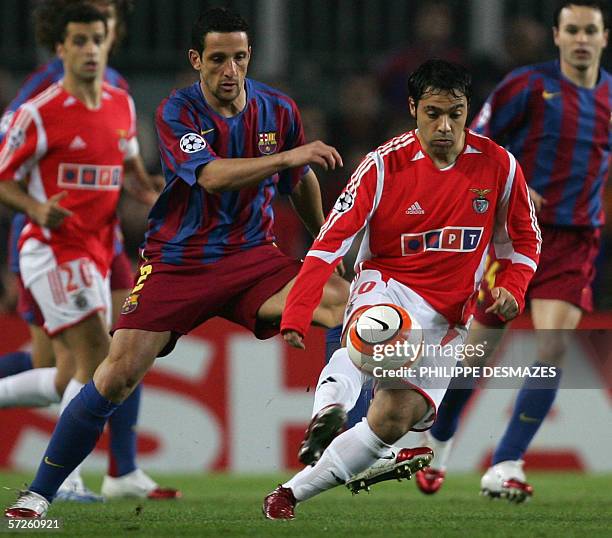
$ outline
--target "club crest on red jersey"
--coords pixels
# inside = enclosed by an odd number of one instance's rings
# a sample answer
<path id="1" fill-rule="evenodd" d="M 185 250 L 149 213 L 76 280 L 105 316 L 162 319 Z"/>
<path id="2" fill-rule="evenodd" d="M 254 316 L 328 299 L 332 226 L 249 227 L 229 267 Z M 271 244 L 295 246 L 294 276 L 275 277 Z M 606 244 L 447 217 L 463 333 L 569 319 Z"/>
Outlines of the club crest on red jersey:
<path id="1" fill-rule="evenodd" d="M 265 155 L 269 155 L 275 153 L 277 149 L 277 139 L 276 141 L 277 133 L 275 132 L 268 132 L 264 133 L 258 133 L 258 148 L 260 152 Z"/>
<path id="2" fill-rule="evenodd" d="M 484 213 L 488 210 L 489 206 L 489 200 L 484 197 L 492 190 L 490 189 L 484 189 L 470 188 L 469 190 L 477 194 L 477 197 L 473 199 L 472 203 L 474 211 L 480 214 Z"/>

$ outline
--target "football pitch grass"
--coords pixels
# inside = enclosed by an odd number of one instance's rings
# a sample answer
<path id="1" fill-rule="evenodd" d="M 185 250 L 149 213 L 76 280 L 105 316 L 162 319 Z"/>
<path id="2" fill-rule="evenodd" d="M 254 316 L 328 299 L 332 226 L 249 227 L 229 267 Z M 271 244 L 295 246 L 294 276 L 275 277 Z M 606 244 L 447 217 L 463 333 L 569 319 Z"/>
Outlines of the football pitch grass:
<path id="1" fill-rule="evenodd" d="M 535 490 L 533 500 L 521 505 L 512 505 L 506 501 L 486 499 L 478 496 L 479 474 L 451 474 L 442 490 L 434 496 L 423 496 L 411 481 L 389 482 L 374 486 L 371 493 L 353 496 L 342 486 L 298 506 L 295 521 L 269 521 L 262 518 L 261 507 L 263 497 L 288 475 L 251 476 L 213 475 L 165 475 L 156 477 L 161 484 L 180 488 L 185 496 L 179 501 L 149 501 L 127 500 L 88 505 L 63 503 L 53 504 L 47 517 L 62 518 L 63 530 L 57 533 L 67 536 L 101 536 L 114 538 L 123 536 L 210 537 L 252 536 L 265 537 L 285 536 L 294 538 L 378 536 L 435 537 L 457 536 L 468 538 L 475 536 L 494 537 L 612 536 L 612 475 L 530 473 L 529 478 Z M 13 502 L 16 493 L 5 488 L 20 488 L 32 474 L 0 473 L 0 507 Z M 85 475 L 86 483 L 99 490 L 102 478 Z M 36 531 L 40 535 L 50 531 Z M 13 535 L 25 534 L 21 530 Z"/>

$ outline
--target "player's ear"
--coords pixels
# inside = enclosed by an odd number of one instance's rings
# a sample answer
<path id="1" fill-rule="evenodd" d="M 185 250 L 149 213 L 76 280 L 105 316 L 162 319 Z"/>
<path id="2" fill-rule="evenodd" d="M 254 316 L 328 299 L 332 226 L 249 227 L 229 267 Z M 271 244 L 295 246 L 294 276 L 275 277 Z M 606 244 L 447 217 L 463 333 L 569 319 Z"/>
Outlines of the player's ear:
<path id="1" fill-rule="evenodd" d="M 559 29 L 558 27 L 554 26 L 552 27 L 553 35 L 553 40 L 554 44 L 558 47 Z"/>
<path id="2" fill-rule="evenodd" d="M 61 59 L 65 58 L 64 57 L 64 48 L 62 43 L 58 42 L 55 46 L 56 50 L 56 55 Z"/>
<path id="3" fill-rule="evenodd" d="M 410 115 L 416 119 L 416 107 L 414 99 L 411 97 L 410 96 L 408 100 L 409 107 Z"/>
<path id="4" fill-rule="evenodd" d="M 189 49 L 188 54 L 189 60 L 192 66 L 195 70 L 199 71 L 201 67 L 201 62 L 202 64 L 200 53 L 194 49 Z"/>

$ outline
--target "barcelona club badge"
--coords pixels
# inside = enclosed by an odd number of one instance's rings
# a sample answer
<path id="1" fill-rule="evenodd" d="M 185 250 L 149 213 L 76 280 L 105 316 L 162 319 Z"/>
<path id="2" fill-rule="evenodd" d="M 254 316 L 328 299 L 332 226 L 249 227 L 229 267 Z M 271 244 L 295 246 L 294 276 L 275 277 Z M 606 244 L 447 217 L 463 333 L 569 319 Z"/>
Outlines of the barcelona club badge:
<path id="1" fill-rule="evenodd" d="M 277 133 L 275 132 L 268 132 L 264 133 L 258 133 L 258 148 L 261 154 L 265 155 L 269 155 L 275 153 L 277 149 L 277 139 L 276 141 Z"/>
<path id="2" fill-rule="evenodd" d="M 138 294 L 132 294 L 126 298 L 122 307 L 121 312 L 123 314 L 128 314 L 136 310 L 138 306 Z"/>
<path id="3" fill-rule="evenodd" d="M 470 188 L 469 190 L 477 194 L 477 197 L 473 199 L 472 205 L 475 212 L 479 214 L 483 214 L 488 210 L 489 206 L 489 201 L 485 197 L 492 189 L 484 189 Z"/>

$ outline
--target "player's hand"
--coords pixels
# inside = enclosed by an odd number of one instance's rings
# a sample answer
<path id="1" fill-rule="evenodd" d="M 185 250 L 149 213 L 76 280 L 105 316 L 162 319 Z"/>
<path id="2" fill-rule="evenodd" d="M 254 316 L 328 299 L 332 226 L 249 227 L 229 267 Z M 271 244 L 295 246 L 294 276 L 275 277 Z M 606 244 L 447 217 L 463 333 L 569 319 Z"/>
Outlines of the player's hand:
<path id="1" fill-rule="evenodd" d="M 529 191 L 529 195 L 533 203 L 536 210 L 536 212 L 540 212 L 543 206 L 547 204 L 547 200 L 542 196 L 534 190 L 532 188 L 528 188 Z"/>
<path id="2" fill-rule="evenodd" d="M 491 313 L 496 314 L 501 317 L 504 321 L 508 321 L 514 318 L 518 315 L 519 311 L 518 303 L 514 297 L 509 291 L 502 287 L 496 287 L 491 290 L 491 294 L 494 300 L 493 304 L 484 311 L 487 313 Z"/>
<path id="3" fill-rule="evenodd" d="M 335 148 L 326 144 L 321 141 L 315 141 L 285 152 L 286 165 L 288 169 L 301 166 L 308 164 L 317 164 L 326 170 L 344 166 L 341 156 Z"/>
<path id="4" fill-rule="evenodd" d="M 123 185 L 125 189 L 133 198 L 147 207 L 151 207 L 156 202 L 160 192 L 163 190 L 163 185 L 164 179 L 160 176 L 156 176 L 152 175 L 147 177 L 147 180 L 146 184 L 131 177 L 127 178 Z"/>
<path id="5" fill-rule="evenodd" d="M 302 336 L 298 332 L 290 330 L 283 333 L 283 337 L 286 342 L 293 347 L 304 350 L 306 346 L 304 345 Z"/>
<path id="6" fill-rule="evenodd" d="M 71 211 L 61 206 L 60 201 L 67 197 L 68 193 L 65 191 L 56 194 L 43 203 L 39 203 L 29 216 L 40 226 L 52 229 L 58 228 L 62 223 L 65 218 L 74 215 Z"/>
<path id="7" fill-rule="evenodd" d="M 335 273 L 342 277 L 345 275 L 346 271 L 346 269 L 342 260 L 341 260 L 335 268 Z"/>

